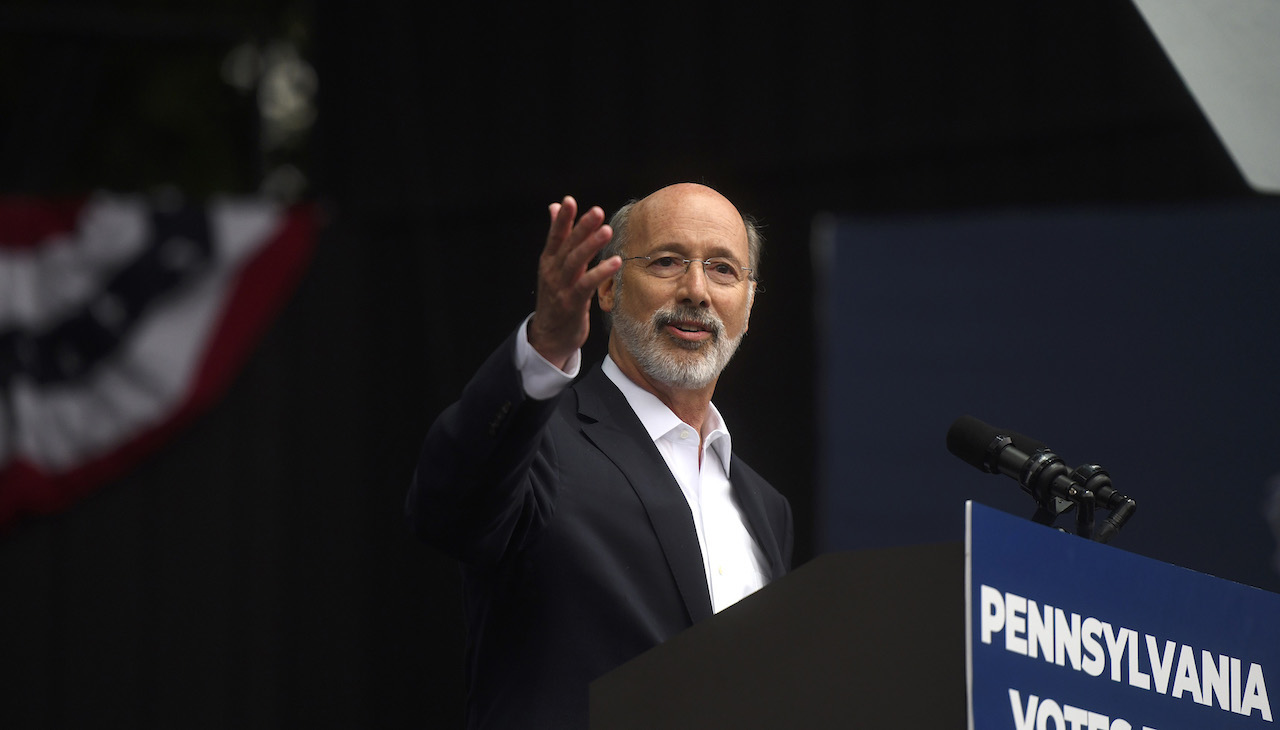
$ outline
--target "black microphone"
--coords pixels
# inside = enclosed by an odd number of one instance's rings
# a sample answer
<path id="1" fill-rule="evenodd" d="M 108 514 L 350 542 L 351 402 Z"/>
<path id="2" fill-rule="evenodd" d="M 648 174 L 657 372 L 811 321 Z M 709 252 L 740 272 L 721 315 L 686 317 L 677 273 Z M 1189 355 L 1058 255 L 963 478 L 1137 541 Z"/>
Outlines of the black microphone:
<path id="1" fill-rule="evenodd" d="M 947 448 L 955 456 L 984 472 L 1008 476 L 1018 481 L 1022 488 L 1043 506 L 1054 497 L 1079 503 L 1087 494 L 1070 476 L 1071 470 L 1059 457 L 1038 441 L 1014 432 L 995 428 L 971 416 L 962 416 L 953 423 L 947 434 Z"/>
<path id="2" fill-rule="evenodd" d="M 963 416 L 954 422 L 947 434 L 947 447 L 950 452 L 984 472 L 1003 474 L 1018 480 L 1023 489 L 1036 499 L 1039 508 L 1033 520 L 1049 525 L 1057 515 L 1069 509 L 1072 503 L 1079 506 L 1077 517 L 1077 534 L 1105 543 L 1110 541 L 1137 510 L 1136 501 L 1113 488 L 1108 472 L 1096 464 L 1087 464 L 1070 471 L 1060 458 L 1043 443 L 1016 432 L 994 428 L 970 416 Z M 1095 534 L 1094 527 L 1095 505 L 1111 511 Z"/>

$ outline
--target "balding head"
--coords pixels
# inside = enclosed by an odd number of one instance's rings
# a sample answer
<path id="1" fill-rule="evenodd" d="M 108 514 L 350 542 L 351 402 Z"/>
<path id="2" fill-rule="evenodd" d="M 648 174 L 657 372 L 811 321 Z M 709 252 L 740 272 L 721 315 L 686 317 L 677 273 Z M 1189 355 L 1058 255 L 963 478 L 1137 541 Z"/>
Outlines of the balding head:
<path id="1" fill-rule="evenodd" d="M 741 220 L 747 245 L 749 262 L 747 266 L 752 269 L 752 279 L 757 278 L 759 262 L 764 242 L 758 226 L 750 216 L 743 215 L 728 199 L 710 187 L 695 183 L 678 183 L 660 189 L 643 199 L 630 201 L 619 209 L 609 222 L 613 230 L 613 239 L 600 253 L 599 258 L 603 260 L 615 255 L 626 255 L 628 243 L 640 236 L 649 216 L 661 216 L 688 209 L 699 204 L 704 204 L 709 207 L 724 206 L 733 211 L 734 216 Z"/>

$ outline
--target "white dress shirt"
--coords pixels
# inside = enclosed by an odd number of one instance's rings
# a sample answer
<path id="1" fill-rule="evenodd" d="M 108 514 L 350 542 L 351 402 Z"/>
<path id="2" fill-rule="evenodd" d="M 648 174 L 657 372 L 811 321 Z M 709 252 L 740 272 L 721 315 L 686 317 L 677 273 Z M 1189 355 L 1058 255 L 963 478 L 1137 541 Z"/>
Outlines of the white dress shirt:
<path id="1" fill-rule="evenodd" d="M 731 436 L 718 410 L 711 403 L 703 426 L 704 434 L 684 423 L 660 400 L 625 376 L 611 358 L 607 356 L 601 369 L 620 390 L 659 450 L 688 503 L 702 554 L 713 610 L 718 612 L 762 587 L 766 581 L 766 559 L 745 525 L 745 519 L 733 495 L 729 478 L 731 459 Z M 526 319 L 517 338 L 516 365 L 521 373 L 526 394 L 535 400 L 555 397 L 571 384 L 580 367 L 580 353 L 575 353 L 564 371 L 547 361 L 528 344 Z"/>

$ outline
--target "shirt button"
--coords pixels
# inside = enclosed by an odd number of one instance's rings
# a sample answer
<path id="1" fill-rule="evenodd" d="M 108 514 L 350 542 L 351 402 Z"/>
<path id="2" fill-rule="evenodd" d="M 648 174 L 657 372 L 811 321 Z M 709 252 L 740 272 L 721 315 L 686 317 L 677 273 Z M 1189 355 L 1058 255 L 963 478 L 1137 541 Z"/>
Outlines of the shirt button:
<path id="1" fill-rule="evenodd" d="M 690 432 L 686 429 L 687 430 L 682 430 L 678 436 L 682 439 L 686 439 L 690 436 Z"/>
<path id="2" fill-rule="evenodd" d="M 722 565 L 718 567 L 718 573 L 723 576 L 724 574 L 724 569 Z"/>

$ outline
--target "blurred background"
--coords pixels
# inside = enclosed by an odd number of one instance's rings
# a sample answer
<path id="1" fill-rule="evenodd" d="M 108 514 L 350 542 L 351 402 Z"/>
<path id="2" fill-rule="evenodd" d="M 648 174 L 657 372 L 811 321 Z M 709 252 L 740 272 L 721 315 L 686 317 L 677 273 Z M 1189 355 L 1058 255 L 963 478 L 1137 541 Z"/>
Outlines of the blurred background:
<path id="1" fill-rule="evenodd" d="M 762 221 L 768 241 L 751 333 L 716 393 L 740 452 L 793 502 L 798 528 L 797 564 L 827 549 L 959 538 L 960 502 L 969 495 L 1031 514 L 1013 482 L 996 484 L 943 452 L 947 420 L 916 422 L 922 442 L 890 416 L 909 384 L 950 383 L 952 343 L 910 310 L 901 327 L 855 353 L 837 345 L 876 331 L 841 323 L 902 314 L 919 295 L 998 329 L 991 307 L 1066 322 L 1077 313 L 1065 296 L 1043 311 L 1042 286 L 1000 291 L 978 270 L 918 270 L 917 251 L 982 251 L 990 234 L 1004 261 L 1065 262 L 1084 272 L 1109 240 L 1148 247 L 1132 266 L 1225 245 L 1210 234 L 1161 249 L 1172 220 L 1222 210 L 1247 233 L 1230 255 L 1250 263 L 1245 328 L 1212 344 L 1220 354 L 1247 340 L 1255 367 L 1231 375 L 1246 421 L 1178 422 L 1176 405 L 1215 375 L 1165 379 L 1154 401 L 1116 405 L 1128 428 L 1156 428 L 1141 459 L 1182 460 L 1186 432 L 1242 433 L 1261 473 L 1193 487 L 1215 498 L 1173 503 L 1172 515 L 1206 520 L 1168 527 L 1141 512 L 1116 546 L 1277 591 L 1265 516 L 1266 474 L 1277 473 L 1276 303 L 1266 273 L 1275 262 L 1276 198 L 1251 191 L 1136 9 L 1127 2 L 851 3 L 451 3 L 260 0 L 193 9 L 182 3 L 9 1 L 0 7 L 0 187 L 17 233 L 0 230 L 0 262 L 19 270 L 39 247 L 23 224 L 115 204 L 204 240 L 232 239 L 248 207 L 293 232 L 285 249 L 275 223 L 258 226 L 270 276 L 244 250 L 227 264 L 220 333 L 252 320 L 201 394 L 107 467 L 41 483 L 24 457 L 20 356 L 4 370 L 3 479 L 11 513 L 0 539 L 0 711 L 8 728 L 458 727 L 462 715 L 462 616 L 457 565 L 411 539 L 401 509 L 421 437 L 478 365 L 530 310 L 547 204 L 567 194 L 610 211 L 667 183 L 690 180 L 712 185 Z M 1109 445 L 1133 434 L 1083 417 L 1069 394 L 987 410 L 980 392 L 944 403 L 949 419 L 967 411 L 1052 443 L 1063 432 L 1074 464 L 1097 458 L 1138 500 L 1163 493 Z M 949 509 L 954 525 L 897 530 L 896 492 Z M 903 442 L 943 461 L 926 474 L 897 475 L 872 441 Z M 23 321 L 18 304 L 0 320 L 0 338 L 54 326 Z M 1002 381 L 1031 382 L 1022 363 L 995 362 Z M 1197 286 L 1156 266 L 1147 287 Z M 982 223 L 1011 213 L 1032 223 L 991 233 Z M 93 377 L 69 370 L 46 386 L 75 390 Z M 143 320 L 184 289 L 173 283 L 134 318 Z M 1089 330 L 1054 332 L 1075 358 Z M 67 489 L 65 499 L 18 499 L 21 489 Z M 1192 336 L 1160 358 L 1172 364 L 1199 346 Z M 1119 316 L 1093 295 L 1086 322 Z M 1051 377 L 1073 382 L 1105 375 L 1064 369 Z M 1230 300 L 1241 284 L 1224 278 L 1213 301 Z M 846 397 L 832 372 L 867 392 Z M 858 254 L 862 240 L 894 256 Z M 1152 305 L 1175 323 L 1189 312 Z M 601 357 L 604 339 L 594 336 L 586 356 Z"/>

